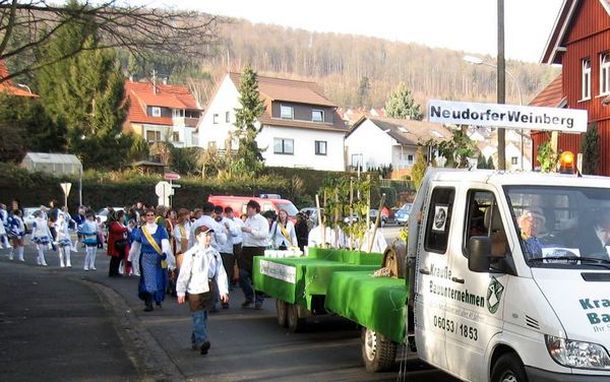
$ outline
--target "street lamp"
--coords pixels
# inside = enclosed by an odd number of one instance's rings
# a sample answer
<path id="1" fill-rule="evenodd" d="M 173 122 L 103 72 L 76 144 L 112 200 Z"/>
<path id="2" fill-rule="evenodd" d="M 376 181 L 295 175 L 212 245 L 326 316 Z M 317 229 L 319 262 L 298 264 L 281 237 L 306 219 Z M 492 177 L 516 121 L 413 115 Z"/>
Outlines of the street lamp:
<path id="1" fill-rule="evenodd" d="M 491 63 L 485 62 L 482 58 L 474 56 L 468 55 L 463 56 L 464 61 L 474 65 L 482 65 L 487 66 L 493 68 L 497 70 L 497 65 Z M 511 79 L 514 83 L 517 89 L 519 101 L 519 105 L 523 105 L 522 94 L 521 90 L 520 85 L 516 78 L 510 71 L 505 68 L 505 72 Z M 524 143 L 523 132 L 520 133 L 521 147 L 521 170 L 523 170 L 524 148 Z"/>

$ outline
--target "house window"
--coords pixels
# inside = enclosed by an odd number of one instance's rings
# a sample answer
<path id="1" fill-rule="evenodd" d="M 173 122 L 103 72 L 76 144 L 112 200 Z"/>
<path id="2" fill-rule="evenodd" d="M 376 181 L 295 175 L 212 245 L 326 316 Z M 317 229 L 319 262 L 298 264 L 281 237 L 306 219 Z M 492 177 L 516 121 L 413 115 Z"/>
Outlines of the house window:
<path id="1" fill-rule="evenodd" d="M 409 165 L 413 165 L 414 161 L 414 156 L 412 154 L 408 154 L 407 157 L 407 164 Z"/>
<path id="2" fill-rule="evenodd" d="M 174 118 L 180 118 L 185 116 L 185 112 L 184 109 L 173 109 L 172 112 Z"/>
<path id="3" fill-rule="evenodd" d="M 318 155 L 327 155 L 327 142 L 325 141 L 315 141 L 315 154 Z"/>
<path id="4" fill-rule="evenodd" d="M 511 164 L 513 165 L 517 165 L 518 163 L 518 157 L 513 156 L 512 158 L 511 156 Z"/>
<path id="5" fill-rule="evenodd" d="M 146 130 L 146 141 L 151 142 L 156 142 L 161 141 L 161 132 L 159 131 L 148 130 L 147 132 Z"/>
<path id="6" fill-rule="evenodd" d="M 294 153 L 294 139 L 274 138 L 274 154 L 293 155 Z"/>
<path id="7" fill-rule="evenodd" d="M 226 123 L 230 123 L 230 113 L 228 110 L 225 114 L 225 121 Z"/>
<path id="8" fill-rule="evenodd" d="M 324 122 L 324 110 L 314 109 L 312 111 L 312 122 Z"/>
<path id="9" fill-rule="evenodd" d="M 283 119 L 294 119 L 294 108 L 290 106 L 282 105 L 280 105 L 280 117 Z"/>
<path id="10" fill-rule="evenodd" d="M 179 132 L 173 132 L 172 135 L 172 141 L 175 142 L 179 142 L 180 140 Z"/>
<path id="11" fill-rule="evenodd" d="M 587 100 L 591 98 L 591 63 L 590 59 L 583 59 L 582 62 L 582 95 L 581 100 Z"/>
<path id="12" fill-rule="evenodd" d="M 363 154 L 352 154 L 351 157 L 351 164 L 354 169 L 361 168 L 362 168 L 363 164 Z"/>
<path id="13" fill-rule="evenodd" d="M 161 117 L 161 108 L 159 107 L 153 106 L 155 107 L 151 107 L 151 113 L 152 117 Z"/>
<path id="14" fill-rule="evenodd" d="M 605 95 L 610 94 L 610 52 L 606 52 L 601 54 L 600 59 L 600 95 Z"/>
<path id="15" fill-rule="evenodd" d="M 218 120 L 219 116 L 216 112 L 214 115 L 213 113 L 213 124 L 217 124 L 219 123 Z"/>

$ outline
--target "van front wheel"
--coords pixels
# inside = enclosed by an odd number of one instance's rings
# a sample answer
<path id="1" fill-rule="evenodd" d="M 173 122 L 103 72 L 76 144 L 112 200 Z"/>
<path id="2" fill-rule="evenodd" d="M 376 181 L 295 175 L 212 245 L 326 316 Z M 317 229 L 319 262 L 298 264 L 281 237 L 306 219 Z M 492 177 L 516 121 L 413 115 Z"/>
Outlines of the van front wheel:
<path id="1" fill-rule="evenodd" d="M 363 327 L 361 336 L 362 356 L 367 371 L 372 372 L 376 372 L 388 370 L 394 366 L 396 357 L 397 345 L 388 338 L 381 334 L 367 328 Z"/>
<path id="2" fill-rule="evenodd" d="M 491 378 L 491 382 L 527 382 L 527 377 L 522 363 L 516 355 L 512 353 L 508 353 L 499 357 L 492 369 Z"/>

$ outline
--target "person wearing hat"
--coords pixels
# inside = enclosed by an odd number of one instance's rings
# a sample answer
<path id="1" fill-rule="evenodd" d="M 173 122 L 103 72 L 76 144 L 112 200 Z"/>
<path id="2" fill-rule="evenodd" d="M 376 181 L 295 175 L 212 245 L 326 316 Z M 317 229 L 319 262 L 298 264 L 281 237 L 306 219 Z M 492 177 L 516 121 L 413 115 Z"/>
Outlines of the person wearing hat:
<path id="1" fill-rule="evenodd" d="M 191 336 L 192 350 L 200 350 L 202 355 L 207 354 L 211 346 L 209 339 L 207 328 L 208 311 L 215 305 L 216 290 L 222 303 L 225 304 L 229 302 L 228 281 L 220 253 L 211 245 L 213 237 L 214 230 L 203 224 L 195 228 L 194 235 L 196 242 L 193 247 L 184 253 L 182 263 L 176 284 L 177 300 L 179 304 L 185 303 L 188 292 L 188 300 L 193 322 L 193 328 Z"/>
<path id="2" fill-rule="evenodd" d="M 543 246 L 537 236 L 541 233 L 544 227 L 546 220 L 540 211 L 536 209 L 526 209 L 517 220 L 520 230 L 520 236 L 524 245 L 525 253 L 531 257 L 529 258 L 538 258 L 543 256 L 542 250 Z"/>

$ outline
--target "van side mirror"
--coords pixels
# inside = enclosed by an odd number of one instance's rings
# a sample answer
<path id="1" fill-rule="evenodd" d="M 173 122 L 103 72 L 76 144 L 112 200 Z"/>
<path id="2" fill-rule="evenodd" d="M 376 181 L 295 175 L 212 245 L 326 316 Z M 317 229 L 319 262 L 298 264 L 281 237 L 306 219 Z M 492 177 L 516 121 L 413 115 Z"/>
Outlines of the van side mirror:
<path id="1" fill-rule="evenodd" d="M 469 257 L 468 258 L 468 266 L 471 271 L 476 272 L 490 272 L 491 240 L 488 236 L 474 236 L 469 239 L 468 246 Z"/>

